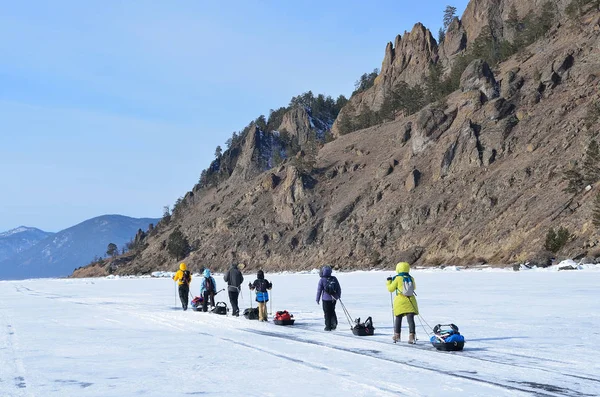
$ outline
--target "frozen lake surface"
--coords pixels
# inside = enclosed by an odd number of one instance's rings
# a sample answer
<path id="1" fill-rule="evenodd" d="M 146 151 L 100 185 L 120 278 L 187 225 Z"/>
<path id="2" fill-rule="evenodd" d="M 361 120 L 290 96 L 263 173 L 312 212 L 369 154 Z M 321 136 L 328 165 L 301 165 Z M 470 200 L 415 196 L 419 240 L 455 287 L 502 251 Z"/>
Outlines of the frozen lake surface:
<path id="1" fill-rule="evenodd" d="M 337 311 L 339 326 L 335 332 L 324 332 L 322 308 L 315 303 L 317 274 L 265 274 L 273 282 L 272 311 L 286 309 L 296 316 L 296 326 L 284 327 L 233 317 L 181 310 L 170 278 L 41 280 L 0 282 L 0 396 L 183 396 L 204 395 L 227 396 L 466 396 L 600 396 L 600 354 L 597 349 L 600 338 L 600 272 L 593 268 L 579 271 L 413 271 L 422 318 L 431 326 L 453 322 L 467 339 L 464 352 L 437 352 L 428 341 L 428 325 L 417 322 L 418 345 L 407 345 L 408 329 L 402 329 L 402 343 L 392 344 L 392 311 L 385 281 L 390 272 L 336 273 L 343 290 L 343 301 L 353 317 L 372 317 L 376 328 L 374 337 L 354 337 L 339 305 Z M 248 284 L 256 275 L 246 274 L 240 308 L 250 307 Z M 200 285 L 198 277 L 192 282 L 191 291 L 197 295 Z M 222 291 L 215 300 L 230 303 Z M 218 290 L 223 287 L 222 276 L 216 276 Z"/>

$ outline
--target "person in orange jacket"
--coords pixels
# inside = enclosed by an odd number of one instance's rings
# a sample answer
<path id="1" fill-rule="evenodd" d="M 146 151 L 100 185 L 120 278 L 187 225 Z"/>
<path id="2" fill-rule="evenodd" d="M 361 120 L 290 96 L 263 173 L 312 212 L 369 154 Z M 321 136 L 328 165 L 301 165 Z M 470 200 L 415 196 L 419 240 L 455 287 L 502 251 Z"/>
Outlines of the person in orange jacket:
<path id="1" fill-rule="evenodd" d="M 173 277 L 173 280 L 177 282 L 179 287 L 179 295 L 182 305 L 183 310 L 186 311 L 188 307 L 189 285 L 192 281 L 192 277 L 190 272 L 187 268 L 186 263 L 181 263 L 178 270 Z"/>

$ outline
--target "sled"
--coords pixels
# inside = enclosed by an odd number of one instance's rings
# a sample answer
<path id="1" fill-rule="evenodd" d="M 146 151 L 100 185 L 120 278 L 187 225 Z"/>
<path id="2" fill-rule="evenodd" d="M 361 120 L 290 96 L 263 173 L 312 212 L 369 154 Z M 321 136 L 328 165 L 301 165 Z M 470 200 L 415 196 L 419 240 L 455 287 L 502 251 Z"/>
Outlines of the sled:
<path id="1" fill-rule="evenodd" d="M 461 335 L 458 328 L 455 324 L 450 324 L 444 325 L 438 324 L 433 329 L 434 335 L 430 339 L 430 341 L 435 348 L 440 351 L 462 351 L 464 347 L 465 341 L 464 336 Z"/>
<path id="2" fill-rule="evenodd" d="M 190 305 L 193 311 L 202 311 L 203 298 L 201 297 L 196 296 L 191 302 Z"/>
<path id="3" fill-rule="evenodd" d="M 213 313 L 221 315 L 226 315 L 229 310 L 225 302 L 217 302 L 216 305 L 211 311 Z"/>
<path id="4" fill-rule="evenodd" d="M 251 320 L 257 320 L 259 316 L 259 312 L 258 308 L 248 308 L 244 310 L 243 315 L 246 319 Z"/>
<path id="5" fill-rule="evenodd" d="M 355 319 L 355 324 L 352 328 L 352 333 L 357 336 L 370 336 L 374 335 L 374 331 L 375 329 L 372 322 L 372 318 L 368 317 L 363 324 L 360 322 L 360 318 Z"/>
<path id="6" fill-rule="evenodd" d="M 275 316 L 273 320 L 274 325 L 286 326 L 293 325 L 295 321 L 292 314 L 291 315 L 288 311 L 284 310 L 285 311 L 277 311 Z"/>

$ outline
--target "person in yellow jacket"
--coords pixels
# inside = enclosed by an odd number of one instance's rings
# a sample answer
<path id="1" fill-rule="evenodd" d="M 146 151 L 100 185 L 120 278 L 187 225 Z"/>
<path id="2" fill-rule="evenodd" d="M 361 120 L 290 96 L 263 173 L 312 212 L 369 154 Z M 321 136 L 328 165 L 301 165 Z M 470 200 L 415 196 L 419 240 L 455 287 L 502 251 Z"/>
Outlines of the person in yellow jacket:
<path id="1" fill-rule="evenodd" d="M 182 305 L 183 310 L 186 311 L 188 307 L 189 285 L 192 281 L 192 277 L 190 271 L 188 271 L 185 263 L 181 263 L 178 270 L 173 277 L 173 280 L 177 282 L 179 287 L 179 295 Z"/>
<path id="2" fill-rule="evenodd" d="M 416 343 L 416 336 L 414 316 L 419 314 L 415 292 L 416 286 L 414 278 L 409 274 L 410 270 L 410 265 L 406 262 L 399 262 L 396 267 L 396 276 L 387 278 L 387 288 L 389 292 L 396 292 L 396 296 L 393 303 L 393 309 L 395 318 L 394 327 L 394 334 L 393 339 L 394 343 L 400 340 L 401 327 L 402 323 L 402 318 L 406 316 L 409 327 L 409 336 L 408 343 L 412 344 Z"/>

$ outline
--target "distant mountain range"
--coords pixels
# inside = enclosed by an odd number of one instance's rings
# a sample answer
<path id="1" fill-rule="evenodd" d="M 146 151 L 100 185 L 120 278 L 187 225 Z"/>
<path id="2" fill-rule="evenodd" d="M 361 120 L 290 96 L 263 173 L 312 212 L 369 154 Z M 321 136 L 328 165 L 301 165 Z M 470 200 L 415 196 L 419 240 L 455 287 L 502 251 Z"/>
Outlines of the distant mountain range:
<path id="1" fill-rule="evenodd" d="M 0 265 L 0 279 L 15 279 L 68 276 L 76 268 L 87 264 L 97 256 L 101 257 L 105 255 L 109 243 L 114 243 L 120 248 L 133 239 L 138 229 L 147 230 L 150 223 L 156 224 L 159 219 L 147 218 L 134 218 L 118 215 L 104 215 L 86 221 L 56 233 L 49 233 L 33 228 L 20 227 L 0 234 Z"/>
<path id="2" fill-rule="evenodd" d="M 0 262 L 10 258 L 28 249 L 45 238 L 54 234 L 55 233 L 46 232 L 36 228 L 22 226 L 2 233 L 0 233 Z"/>

